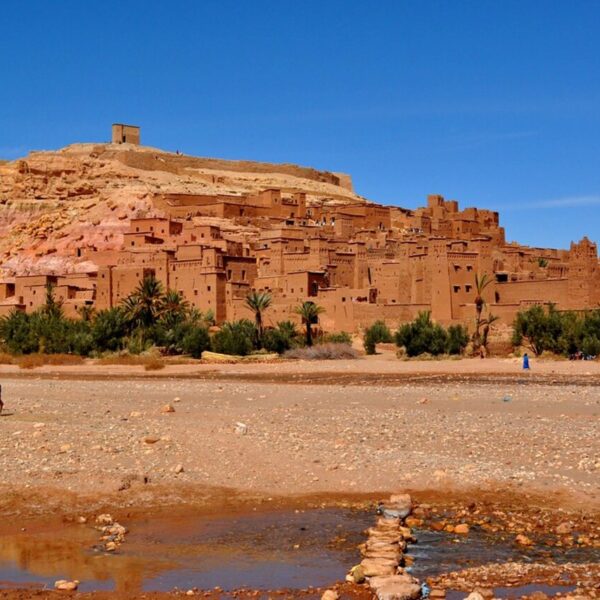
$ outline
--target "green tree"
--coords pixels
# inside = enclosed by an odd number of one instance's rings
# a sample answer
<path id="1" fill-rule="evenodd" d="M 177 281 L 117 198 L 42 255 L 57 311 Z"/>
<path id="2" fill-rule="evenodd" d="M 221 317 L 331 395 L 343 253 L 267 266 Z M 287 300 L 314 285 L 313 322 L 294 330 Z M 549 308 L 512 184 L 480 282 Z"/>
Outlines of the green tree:
<path id="1" fill-rule="evenodd" d="M 553 305 L 550 305 L 546 311 L 541 305 L 534 305 L 528 309 L 518 313 L 513 324 L 513 345 L 518 346 L 524 343 L 533 351 L 536 357 L 546 350 L 560 352 L 560 345 L 559 341 L 563 334 L 563 318 Z"/>
<path id="2" fill-rule="evenodd" d="M 252 291 L 246 296 L 245 303 L 246 307 L 254 313 L 255 318 L 256 338 L 255 342 L 257 347 L 261 346 L 263 334 L 263 314 L 270 306 L 272 302 L 272 296 L 267 292 L 262 292 Z"/>
<path id="3" fill-rule="evenodd" d="M 246 319 L 224 323 L 218 332 L 213 335 L 212 342 L 212 346 L 215 352 L 232 355 L 239 355 L 243 356 L 251 353 L 254 347 L 254 342 L 256 334 L 255 324 Z"/>
<path id="4" fill-rule="evenodd" d="M 186 329 L 186 331 L 181 340 L 181 351 L 192 356 L 194 358 L 201 358 L 202 352 L 210 349 L 211 345 L 210 336 L 206 327 L 194 325 L 189 325 Z"/>
<path id="5" fill-rule="evenodd" d="M 55 286 L 51 283 L 47 283 L 45 287 L 46 295 L 45 299 L 45 303 L 41 309 L 44 314 L 49 317 L 59 319 L 64 317 L 64 312 L 62 307 L 63 303 L 62 301 L 56 301 L 55 296 Z"/>
<path id="6" fill-rule="evenodd" d="M 91 331 L 93 348 L 99 352 L 108 351 L 113 352 L 123 349 L 125 345 L 125 339 L 128 330 L 126 318 L 124 313 L 118 306 L 113 308 L 102 310 L 97 313 L 93 319 Z"/>
<path id="7" fill-rule="evenodd" d="M 180 292 L 173 290 L 168 290 L 161 300 L 158 313 L 161 324 L 166 328 L 172 328 L 186 320 L 190 313 L 190 305 L 184 298 Z"/>
<path id="8" fill-rule="evenodd" d="M 280 321 L 275 328 L 269 328 L 264 330 L 262 340 L 262 347 L 271 352 L 276 352 L 281 354 L 293 347 L 296 343 L 296 339 L 298 334 L 295 324 L 290 321 Z"/>
<path id="9" fill-rule="evenodd" d="M 318 323 L 318 316 L 323 313 L 325 309 L 311 301 L 306 301 L 295 308 L 295 312 L 300 316 L 306 329 L 306 345 L 310 347 L 313 343 L 312 325 Z"/>
<path id="10" fill-rule="evenodd" d="M 395 335 L 395 339 L 397 346 L 405 348 L 408 356 L 417 356 L 424 353 L 428 353 L 433 355 L 437 355 L 445 353 L 448 347 L 448 335 L 444 328 L 438 324 L 432 322 L 430 311 L 424 311 L 419 313 L 414 321 L 410 323 L 406 323 L 400 326 Z"/>
<path id="11" fill-rule="evenodd" d="M 469 340 L 468 330 L 462 325 L 458 324 L 449 326 L 447 330 L 447 340 L 446 353 L 453 355 L 457 355 L 462 353 L 468 344 Z"/>
<path id="12" fill-rule="evenodd" d="M 164 300 L 163 288 L 161 283 L 152 275 L 145 277 L 138 285 L 134 292 L 125 298 L 122 303 L 124 314 L 127 321 L 133 329 L 140 328 L 149 328 L 155 325 L 163 310 Z"/>
<path id="13" fill-rule="evenodd" d="M 366 329 L 364 334 L 363 345 L 367 354 L 373 356 L 376 352 L 376 343 L 387 343 L 392 342 L 393 338 L 390 329 L 382 319 L 374 322 L 371 326 Z"/>
<path id="14" fill-rule="evenodd" d="M 88 304 L 85 304 L 77 309 L 77 311 L 82 321 L 87 322 L 91 322 L 96 312 L 94 307 Z"/>

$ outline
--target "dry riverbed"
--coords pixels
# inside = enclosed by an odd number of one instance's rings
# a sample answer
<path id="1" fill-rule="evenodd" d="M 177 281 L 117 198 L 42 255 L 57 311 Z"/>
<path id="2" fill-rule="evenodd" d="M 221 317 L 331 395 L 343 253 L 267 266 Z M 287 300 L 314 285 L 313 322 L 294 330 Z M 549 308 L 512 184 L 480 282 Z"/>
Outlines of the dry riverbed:
<path id="1" fill-rule="evenodd" d="M 103 371 L 92 367 L 44 368 L 24 374 L 4 367 L 1 374 L 5 410 L 0 420 L 1 515 L 3 532 L 40 518 L 69 520 L 108 511 L 118 514 L 119 520 L 168 511 L 228 512 L 243 506 L 313 506 L 371 502 L 391 492 L 408 490 L 425 506 L 418 526 L 449 529 L 462 522 L 515 538 L 520 535 L 556 546 L 595 546 L 599 545 L 600 474 L 600 369 L 598 363 L 537 363 L 532 374 L 523 375 L 515 361 L 398 362 L 383 356 L 374 360 L 256 365 L 189 366 L 191 377 L 186 379 L 185 365 L 165 369 L 156 377 L 145 377 L 134 368 Z M 17 592 L 1 592 L 2 599 Z"/>

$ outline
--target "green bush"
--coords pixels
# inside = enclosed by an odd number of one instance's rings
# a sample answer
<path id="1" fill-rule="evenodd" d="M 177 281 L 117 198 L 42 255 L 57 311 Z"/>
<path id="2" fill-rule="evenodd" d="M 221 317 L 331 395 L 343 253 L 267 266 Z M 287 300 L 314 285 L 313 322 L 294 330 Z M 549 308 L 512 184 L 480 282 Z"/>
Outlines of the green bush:
<path id="1" fill-rule="evenodd" d="M 339 344 L 343 344 L 352 345 L 352 338 L 350 334 L 344 331 L 340 332 L 336 332 L 330 333 L 325 335 L 323 339 L 323 343 Z"/>
<path id="2" fill-rule="evenodd" d="M 448 354 L 454 355 L 461 354 L 469 343 L 469 335 L 466 327 L 459 325 L 450 325 L 447 330 L 447 345 L 446 350 Z"/>
<path id="3" fill-rule="evenodd" d="M 371 326 L 366 329 L 364 334 L 363 345 L 367 354 L 372 355 L 376 353 L 376 343 L 388 343 L 392 341 L 392 335 L 390 330 L 383 320 L 379 320 L 374 322 Z"/>
<path id="4" fill-rule="evenodd" d="M 218 332 L 213 335 L 212 340 L 212 346 L 215 352 L 224 354 L 244 356 L 250 354 L 254 348 L 254 341 L 256 338 L 256 331 L 254 323 L 248 320 L 242 320 L 225 323 Z"/>
<path id="5" fill-rule="evenodd" d="M 459 325 L 450 326 L 447 331 L 440 325 L 433 322 L 429 311 L 419 312 L 417 317 L 413 322 L 404 324 L 398 329 L 395 335 L 396 344 L 400 347 L 404 347 L 408 356 L 412 357 L 427 353 L 436 356 L 442 354 L 458 354 L 462 352 L 468 343 L 468 334 L 465 328 Z"/>
<path id="6" fill-rule="evenodd" d="M 202 352 L 211 348 L 211 342 L 209 333 L 207 328 L 199 326 L 191 325 L 183 336 L 181 342 L 181 351 L 192 356 L 194 358 L 201 358 Z"/>
<path id="7" fill-rule="evenodd" d="M 114 352 L 123 349 L 124 345 L 124 339 L 127 333 L 127 327 L 125 317 L 122 311 L 118 307 L 105 310 L 99 311 L 94 318 L 92 322 L 91 332 L 92 338 L 92 345 L 94 349 L 99 352 Z"/>
<path id="8" fill-rule="evenodd" d="M 281 354 L 293 347 L 299 345 L 299 339 L 295 324 L 290 321 L 283 321 L 278 323 L 276 327 L 264 330 L 261 342 L 262 347 L 269 352 L 274 352 Z"/>
<path id="9" fill-rule="evenodd" d="M 558 354 L 568 355 L 581 352 L 587 355 L 595 356 L 600 354 L 600 310 L 594 310 L 581 314 L 571 311 L 565 311 L 559 312 L 552 304 L 546 309 L 538 304 L 528 309 L 518 313 L 513 323 L 513 336 L 512 341 L 515 346 L 526 345 L 538 356 L 546 351 Z"/>

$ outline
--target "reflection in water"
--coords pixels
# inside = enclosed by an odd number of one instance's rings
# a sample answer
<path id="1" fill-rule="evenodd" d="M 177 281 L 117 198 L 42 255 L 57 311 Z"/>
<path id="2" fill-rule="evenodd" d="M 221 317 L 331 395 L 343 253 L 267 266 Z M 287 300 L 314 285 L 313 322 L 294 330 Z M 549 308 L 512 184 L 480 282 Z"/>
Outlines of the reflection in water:
<path id="1" fill-rule="evenodd" d="M 17 582 L 22 585 L 35 584 L 52 587 L 57 579 L 76 579 L 82 582 L 80 587 L 81 591 L 98 590 L 140 591 L 145 578 L 173 566 L 164 560 L 151 563 L 138 556 L 130 556 L 126 554 L 110 555 L 99 553 L 92 549 L 97 542 L 99 533 L 90 527 L 66 526 L 61 530 L 32 534 L 24 533 L 0 537 L 0 587 L 5 587 L 7 582 Z"/>
<path id="2" fill-rule="evenodd" d="M 82 591 L 115 589 L 126 593 L 196 587 L 207 589 L 219 586 L 226 590 L 241 588 L 268 589 L 320 587 L 342 580 L 349 567 L 360 560 L 357 545 L 364 541 L 364 530 L 373 524 L 374 514 L 336 508 L 304 511 L 279 511 L 220 517 L 193 517 L 145 520 L 127 523 L 130 532 L 117 554 L 104 554 L 93 550 L 100 534 L 90 526 L 64 525 L 52 531 L 22 533 L 0 537 L 0 587 L 11 585 L 53 585 L 56 579 L 78 579 Z M 445 533 L 417 531 L 419 543 L 409 549 L 415 560 L 412 572 L 420 578 L 490 562 L 527 559 L 542 562 L 552 559 L 560 561 L 593 562 L 600 559 L 598 549 L 572 549 L 560 555 L 556 549 L 517 549 L 509 542 L 503 542 L 472 529 L 471 535 L 458 538 Z"/>

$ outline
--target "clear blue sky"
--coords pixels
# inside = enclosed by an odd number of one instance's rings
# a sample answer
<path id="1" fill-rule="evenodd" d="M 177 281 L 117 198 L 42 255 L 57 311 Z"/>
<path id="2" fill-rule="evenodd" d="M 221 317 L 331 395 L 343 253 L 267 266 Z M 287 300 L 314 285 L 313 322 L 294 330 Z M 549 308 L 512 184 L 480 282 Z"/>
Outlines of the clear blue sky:
<path id="1" fill-rule="evenodd" d="M 464 205 L 498 209 L 509 238 L 533 245 L 565 247 L 585 234 L 600 239 L 600 1 L 376 1 L 153 1 L 34 1 L 3 3 L 0 43 L 0 158 L 16 158 L 33 149 L 55 149 L 76 141 L 107 141 L 112 121 L 141 124 L 143 143 L 197 155 L 296 163 L 352 174 L 357 192 L 377 202 L 413 207 L 423 204 L 427 193 L 440 193 Z"/>

